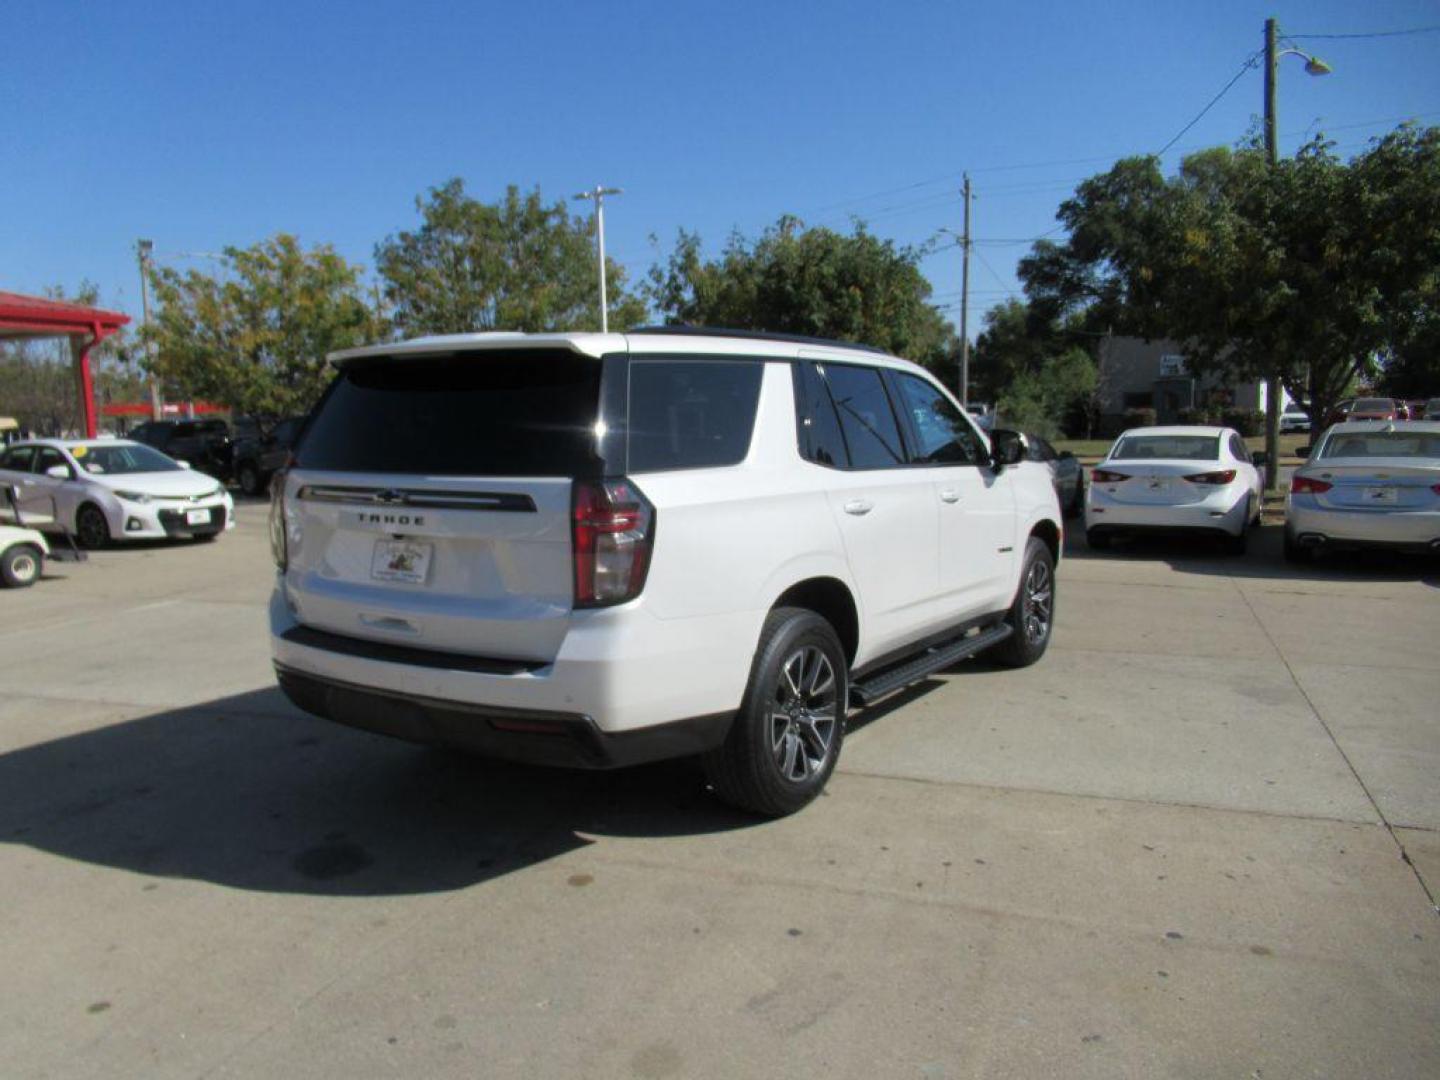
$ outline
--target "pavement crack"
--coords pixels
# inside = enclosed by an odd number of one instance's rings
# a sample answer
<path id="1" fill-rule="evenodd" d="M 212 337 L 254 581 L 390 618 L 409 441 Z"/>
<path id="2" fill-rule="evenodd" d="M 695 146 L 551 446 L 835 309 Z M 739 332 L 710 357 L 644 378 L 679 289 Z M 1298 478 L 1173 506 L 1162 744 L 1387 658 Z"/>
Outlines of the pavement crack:
<path id="1" fill-rule="evenodd" d="M 1369 787 L 1311 697 L 1261 617 L 1238 582 L 1232 578 L 1236 591 L 1276 652 L 1295 686 L 1376 813 L 1379 821 L 1395 845 L 1401 859 L 1411 871 L 1431 908 L 1433 914 L 1440 915 L 1440 906 L 1437 902 L 1435 894 L 1410 856 L 1394 825 L 1389 821 Z"/>

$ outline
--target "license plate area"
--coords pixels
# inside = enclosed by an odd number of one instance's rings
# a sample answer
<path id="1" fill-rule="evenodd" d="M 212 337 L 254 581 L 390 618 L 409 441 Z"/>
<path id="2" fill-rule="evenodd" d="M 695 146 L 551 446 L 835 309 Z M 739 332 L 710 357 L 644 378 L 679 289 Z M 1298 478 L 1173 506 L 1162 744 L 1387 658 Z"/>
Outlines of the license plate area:
<path id="1" fill-rule="evenodd" d="M 208 509 L 187 509 L 185 512 L 185 521 L 187 525 L 208 525 L 211 521 L 211 511 Z"/>
<path id="2" fill-rule="evenodd" d="M 1363 492 L 1363 500 L 1366 505 L 1395 505 L 1398 500 L 1398 489 L 1393 486 L 1366 487 Z"/>
<path id="3" fill-rule="evenodd" d="M 413 584 L 423 584 L 427 578 L 433 545 L 406 540 L 395 540 L 386 539 L 376 541 L 372 557 L 371 576 L 375 580 Z"/>

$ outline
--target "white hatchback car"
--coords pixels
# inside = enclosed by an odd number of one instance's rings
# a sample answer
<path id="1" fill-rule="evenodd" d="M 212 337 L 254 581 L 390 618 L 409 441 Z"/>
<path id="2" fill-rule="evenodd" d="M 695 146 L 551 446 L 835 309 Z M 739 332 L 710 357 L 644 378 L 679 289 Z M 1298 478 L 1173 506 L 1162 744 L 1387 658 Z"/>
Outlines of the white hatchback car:
<path id="1" fill-rule="evenodd" d="M 46 519 L 71 532 L 82 547 L 95 549 L 111 541 L 173 537 L 211 539 L 234 526 L 233 501 L 220 482 L 143 444 L 117 439 L 78 440 L 50 439 L 14 443 L 0 457 L 0 482 L 17 487 L 20 508 L 27 520 Z"/>
<path id="2" fill-rule="evenodd" d="M 1357 421 L 1340 423 L 1328 429 L 1300 469 L 1293 475 L 1286 505 L 1285 556 L 1292 562 L 1306 562 L 1319 550 L 1378 548 L 1440 555 L 1440 421 Z"/>
<path id="3" fill-rule="evenodd" d="M 1258 467 L 1264 463 L 1264 454 L 1251 454 L 1234 429 L 1196 426 L 1134 428 L 1122 434 L 1092 472 L 1085 504 L 1086 536 L 1091 548 L 1105 549 L 1116 534 L 1199 532 L 1222 536 L 1233 553 L 1244 552 L 1249 527 L 1260 519 L 1264 483 Z"/>
<path id="4" fill-rule="evenodd" d="M 1027 461 L 1017 432 L 981 433 L 946 390 L 919 366 L 875 351 L 825 341 L 687 329 L 615 334 L 457 335 L 348 351 L 332 357 L 340 371 L 300 437 L 293 466 L 272 486 L 272 545 L 279 570 L 269 615 L 279 685 L 299 707 L 324 718 L 412 740 L 453 744 L 521 760 L 599 768 L 698 753 L 721 797 L 761 814 L 784 814 L 801 807 L 821 791 L 839 756 L 849 705 L 870 703 L 981 650 L 1008 665 L 1031 664 L 1044 653 L 1052 630 L 1062 521 L 1048 471 Z"/>

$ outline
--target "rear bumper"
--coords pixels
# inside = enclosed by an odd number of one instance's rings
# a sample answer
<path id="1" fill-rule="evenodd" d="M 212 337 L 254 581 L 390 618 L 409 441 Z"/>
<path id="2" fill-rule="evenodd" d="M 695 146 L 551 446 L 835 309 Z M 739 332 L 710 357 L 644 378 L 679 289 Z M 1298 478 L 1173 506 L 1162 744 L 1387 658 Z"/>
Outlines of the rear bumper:
<path id="1" fill-rule="evenodd" d="M 1287 506 L 1286 530 L 1294 542 L 1302 546 L 1330 549 L 1376 548 L 1423 553 L 1440 553 L 1440 512 L 1350 512 L 1307 507 L 1292 496 Z"/>
<path id="2" fill-rule="evenodd" d="M 725 713 L 686 719 L 652 727 L 613 733 L 603 732 L 590 717 L 583 715 L 504 708 L 394 694 L 352 685 L 289 669 L 276 663 L 279 686 L 294 704 L 310 714 L 352 727 L 413 742 L 457 747 L 497 758 L 535 764 L 594 769 L 609 769 L 698 754 L 721 745 L 727 734 L 734 714 Z"/>
<path id="3" fill-rule="evenodd" d="M 1237 495 L 1233 492 L 1214 495 L 1199 503 L 1150 505 L 1118 502 L 1097 491 L 1092 483 L 1086 504 L 1085 521 L 1086 529 L 1105 533 L 1138 532 L 1218 532 L 1233 536 L 1240 534 L 1245 528 L 1249 497 L 1248 489 Z"/>
<path id="4" fill-rule="evenodd" d="M 550 661 L 522 661 L 470 655 L 424 647 L 423 640 L 375 641 L 301 625 L 287 605 L 283 583 L 273 592 L 269 610 L 272 657 L 278 668 L 327 683 L 353 687 L 400 700 L 448 703 L 465 716 L 551 715 L 583 719 L 607 736 L 662 727 L 683 718 L 734 714 L 741 703 L 763 612 L 670 620 L 657 619 L 640 604 L 575 613 L 558 654 Z"/>

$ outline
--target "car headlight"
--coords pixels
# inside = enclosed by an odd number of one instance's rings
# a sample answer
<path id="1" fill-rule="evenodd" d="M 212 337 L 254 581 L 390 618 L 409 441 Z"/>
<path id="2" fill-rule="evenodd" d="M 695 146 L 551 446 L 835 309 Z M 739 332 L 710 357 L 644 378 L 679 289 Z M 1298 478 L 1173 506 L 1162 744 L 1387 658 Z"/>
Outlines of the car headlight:
<path id="1" fill-rule="evenodd" d="M 143 492 L 139 492 L 120 490 L 115 490 L 114 493 L 119 499 L 141 505 L 150 503 L 153 497 Z"/>

